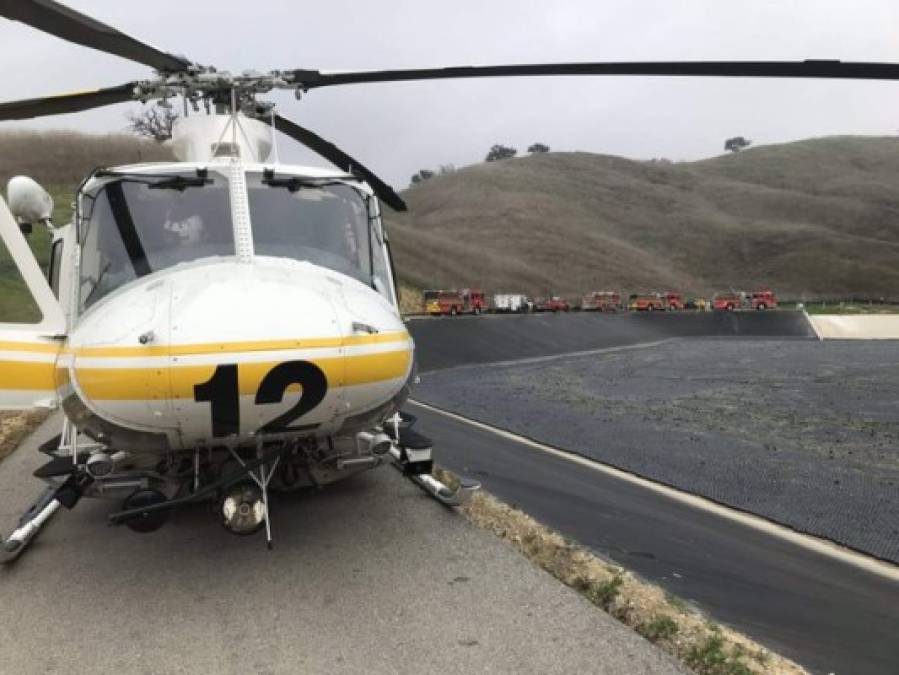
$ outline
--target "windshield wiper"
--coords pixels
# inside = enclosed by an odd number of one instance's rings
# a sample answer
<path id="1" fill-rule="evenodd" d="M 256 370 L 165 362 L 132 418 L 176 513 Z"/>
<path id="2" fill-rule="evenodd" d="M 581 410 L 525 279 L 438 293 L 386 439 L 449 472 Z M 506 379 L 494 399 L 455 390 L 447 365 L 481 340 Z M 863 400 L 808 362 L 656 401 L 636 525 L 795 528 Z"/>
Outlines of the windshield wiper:
<path id="1" fill-rule="evenodd" d="M 338 179 L 332 178 L 320 178 L 293 176 L 275 176 L 274 170 L 264 170 L 262 183 L 271 187 L 285 188 L 292 192 L 296 192 L 302 188 L 319 188 L 336 185 L 346 185 L 348 180 L 355 181 L 359 180 L 352 176 Z"/>
<path id="2" fill-rule="evenodd" d="M 182 191 L 190 187 L 202 187 L 213 182 L 210 178 L 175 176 L 170 178 L 159 180 L 155 182 L 145 182 L 149 189 L 172 189 Z"/>
<path id="3" fill-rule="evenodd" d="M 182 191 L 190 187 L 201 187 L 213 183 L 212 179 L 208 178 L 208 171 L 204 169 L 196 169 L 196 176 L 190 176 L 166 174 L 152 174 L 136 172 L 122 172 L 105 169 L 101 169 L 95 172 L 94 177 L 116 177 L 121 178 L 123 182 L 130 182 L 144 184 L 150 189 L 171 189 Z"/>

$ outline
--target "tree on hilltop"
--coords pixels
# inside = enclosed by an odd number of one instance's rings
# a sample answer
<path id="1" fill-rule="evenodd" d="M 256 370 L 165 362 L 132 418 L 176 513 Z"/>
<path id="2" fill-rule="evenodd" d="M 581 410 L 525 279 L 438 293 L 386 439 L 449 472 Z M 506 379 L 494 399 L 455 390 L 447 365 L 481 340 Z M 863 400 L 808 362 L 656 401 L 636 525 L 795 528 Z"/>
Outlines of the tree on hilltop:
<path id="1" fill-rule="evenodd" d="M 421 169 L 415 174 L 411 178 L 411 184 L 418 184 L 423 182 L 433 177 L 435 172 L 427 169 Z"/>
<path id="2" fill-rule="evenodd" d="M 725 150 L 735 153 L 750 145 L 752 141 L 748 140 L 741 136 L 737 136 L 726 140 L 724 147 Z"/>
<path id="3" fill-rule="evenodd" d="M 494 144 L 486 156 L 485 161 L 489 162 L 502 160 L 514 157 L 517 153 L 517 151 L 514 147 L 505 146 L 501 144 Z"/>

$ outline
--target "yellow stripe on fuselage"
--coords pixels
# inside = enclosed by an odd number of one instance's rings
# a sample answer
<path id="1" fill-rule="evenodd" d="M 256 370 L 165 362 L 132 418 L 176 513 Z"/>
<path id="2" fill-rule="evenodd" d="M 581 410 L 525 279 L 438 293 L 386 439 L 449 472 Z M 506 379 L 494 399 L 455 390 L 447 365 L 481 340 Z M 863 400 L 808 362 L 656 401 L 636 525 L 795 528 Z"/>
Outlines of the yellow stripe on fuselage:
<path id="1" fill-rule="evenodd" d="M 238 352 L 270 351 L 290 349 L 303 349 L 337 347 L 378 344 L 406 341 L 410 335 L 404 330 L 389 333 L 326 338 L 292 339 L 219 343 L 125 347 L 81 347 L 64 351 L 80 356 L 101 357 L 180 356 L 206 354 L 226 354 Z M 1 342 L 0 349 L 4 349 Z"/>
<path id="2" fill-rule="evenodd" d="M 207 381 L 212 377 L 217 364 L 197 366 L 175 366 L 168 368 L 76 368 L 76 377 L 79 386 L 90 400 L 119 400 L 194 399 L 194 387 Z M 365 384 L 405 377 L 410 365 L 412 353 L 409 349 L 350 356 L 306 359 L 317 365 L 325 373 L 329 388 Z M 262 378 L 282 361 L 250 362 L 241 363 L 239 354 L 222 354 L 222 363 L 238 363 L 240 395 L 254 395 L 258 390 Z"/>
<path id="3" fill-rule="evenodd" d="M 60 345 L 51 343 L 21 342 L 16 342 L 0 341 L 0 352 L 5 351 L 31 352 L 57 354 L 60 350 Z"/>
<path id="4" fill-rule="evenodd" d="M 54 375 L 55 367 L 54 362 L 0 361 L 0 389 L 9 390 L 27 390 L 31 391 L 44 390 L 53 391 L 56 387 Z"/>

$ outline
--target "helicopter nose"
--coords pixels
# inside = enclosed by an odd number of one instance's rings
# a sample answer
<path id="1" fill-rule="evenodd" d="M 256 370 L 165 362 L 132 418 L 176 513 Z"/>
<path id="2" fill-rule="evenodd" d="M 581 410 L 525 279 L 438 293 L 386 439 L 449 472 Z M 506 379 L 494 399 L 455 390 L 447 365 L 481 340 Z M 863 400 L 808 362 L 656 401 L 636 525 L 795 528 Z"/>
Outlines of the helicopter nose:
<path id="1" fill-rule="evenodd" d="M 227 437 L 256 429 L 321 424 L 334 418 L 339 410 L 339 389 L 343 386 L 345 373 L 340 356 L 344 333 L 335 304 L 335 294 L 319 275 L 273 267 L 240 264 L 226 267 L 212 266 L 199 275 L 184 279 L 173 288 L 170 319 L 172 409 L 184 436 L 200 439 Z M 301 391 L 302 402 L 292 418 L 283 417 L 289 408 L 284 401 L 294 401 Z"/>
<path id="2" fill-rule="evenodd" d="M 92 409 L 126 427 L 166 434 L 170 446 L 182 447 L 251 440 L 257 432 L 313 432 L 325 436 L 360 411 L 375 410 L 389 402 L 403 388 L 411 370 L 412 343 L 401 321 L 378 294 L 351 280 L 343 281 L 310 265 L 247 264 L 221 262 L 178 271 L 167 278 L 130 289 L 93 313 L 73 334 L 73 341 L 90 347 L 75 346 L 75 380 Z M 118 325 L 115 340 L 110 340 L 111 318 L 132 317 L 126 329 Z"/>

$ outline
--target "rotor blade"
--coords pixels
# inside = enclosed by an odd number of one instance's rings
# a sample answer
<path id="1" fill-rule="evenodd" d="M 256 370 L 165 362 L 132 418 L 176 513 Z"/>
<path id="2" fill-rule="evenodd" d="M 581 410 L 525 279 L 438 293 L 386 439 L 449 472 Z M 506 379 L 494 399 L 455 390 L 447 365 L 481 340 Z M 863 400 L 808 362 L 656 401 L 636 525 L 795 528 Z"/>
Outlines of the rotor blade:
<path id="1" fill-rule="evenodd" d="M 52 0 L 0 0 L 0 15 L 12 20 L 16 20 L 42 31 L 81 45 L 109 53 L 147 65 L 159 71 L 172 72 L 184 71 L 191 64 L 186 59 L 169 54 L 129 36 L 111 27 Z"/>
<path id="2" fill-rule="evenodd" d="M 451 67 L 445 68 L 324 73 L 313 70 L 292 70 L 296 82 L 306 89 L 347 84 L 485 77 L 583 75 L 606 76 L 687 76 L 850 79 L 899 80 L 899 64 L 890 63 L 843 62 L 836 60 L 808 60 L 804 61 L 721 61 L 565 63 Z"/>
<path id="3" fill-rule="evenodd" d="M 25 119 L 80 111 L 133 100 L 133 92 L 138 83 L 132 82 L 117 86 L 89 91 L 0 103 L 0 121 Z"/>
<path id="4" fill-rule="evenodd" d="M 344 171 L 366 181 L 372 188 L 377 196 L 395 211 L 406 211 L 407 207 L 404 201 L 392 188 L 363 165 L 328 141 L 322 138 L 313 132 L 292 122 L 276 114 L 274 121 L 274 125 L 277 130 L 296 140 Z"/>

